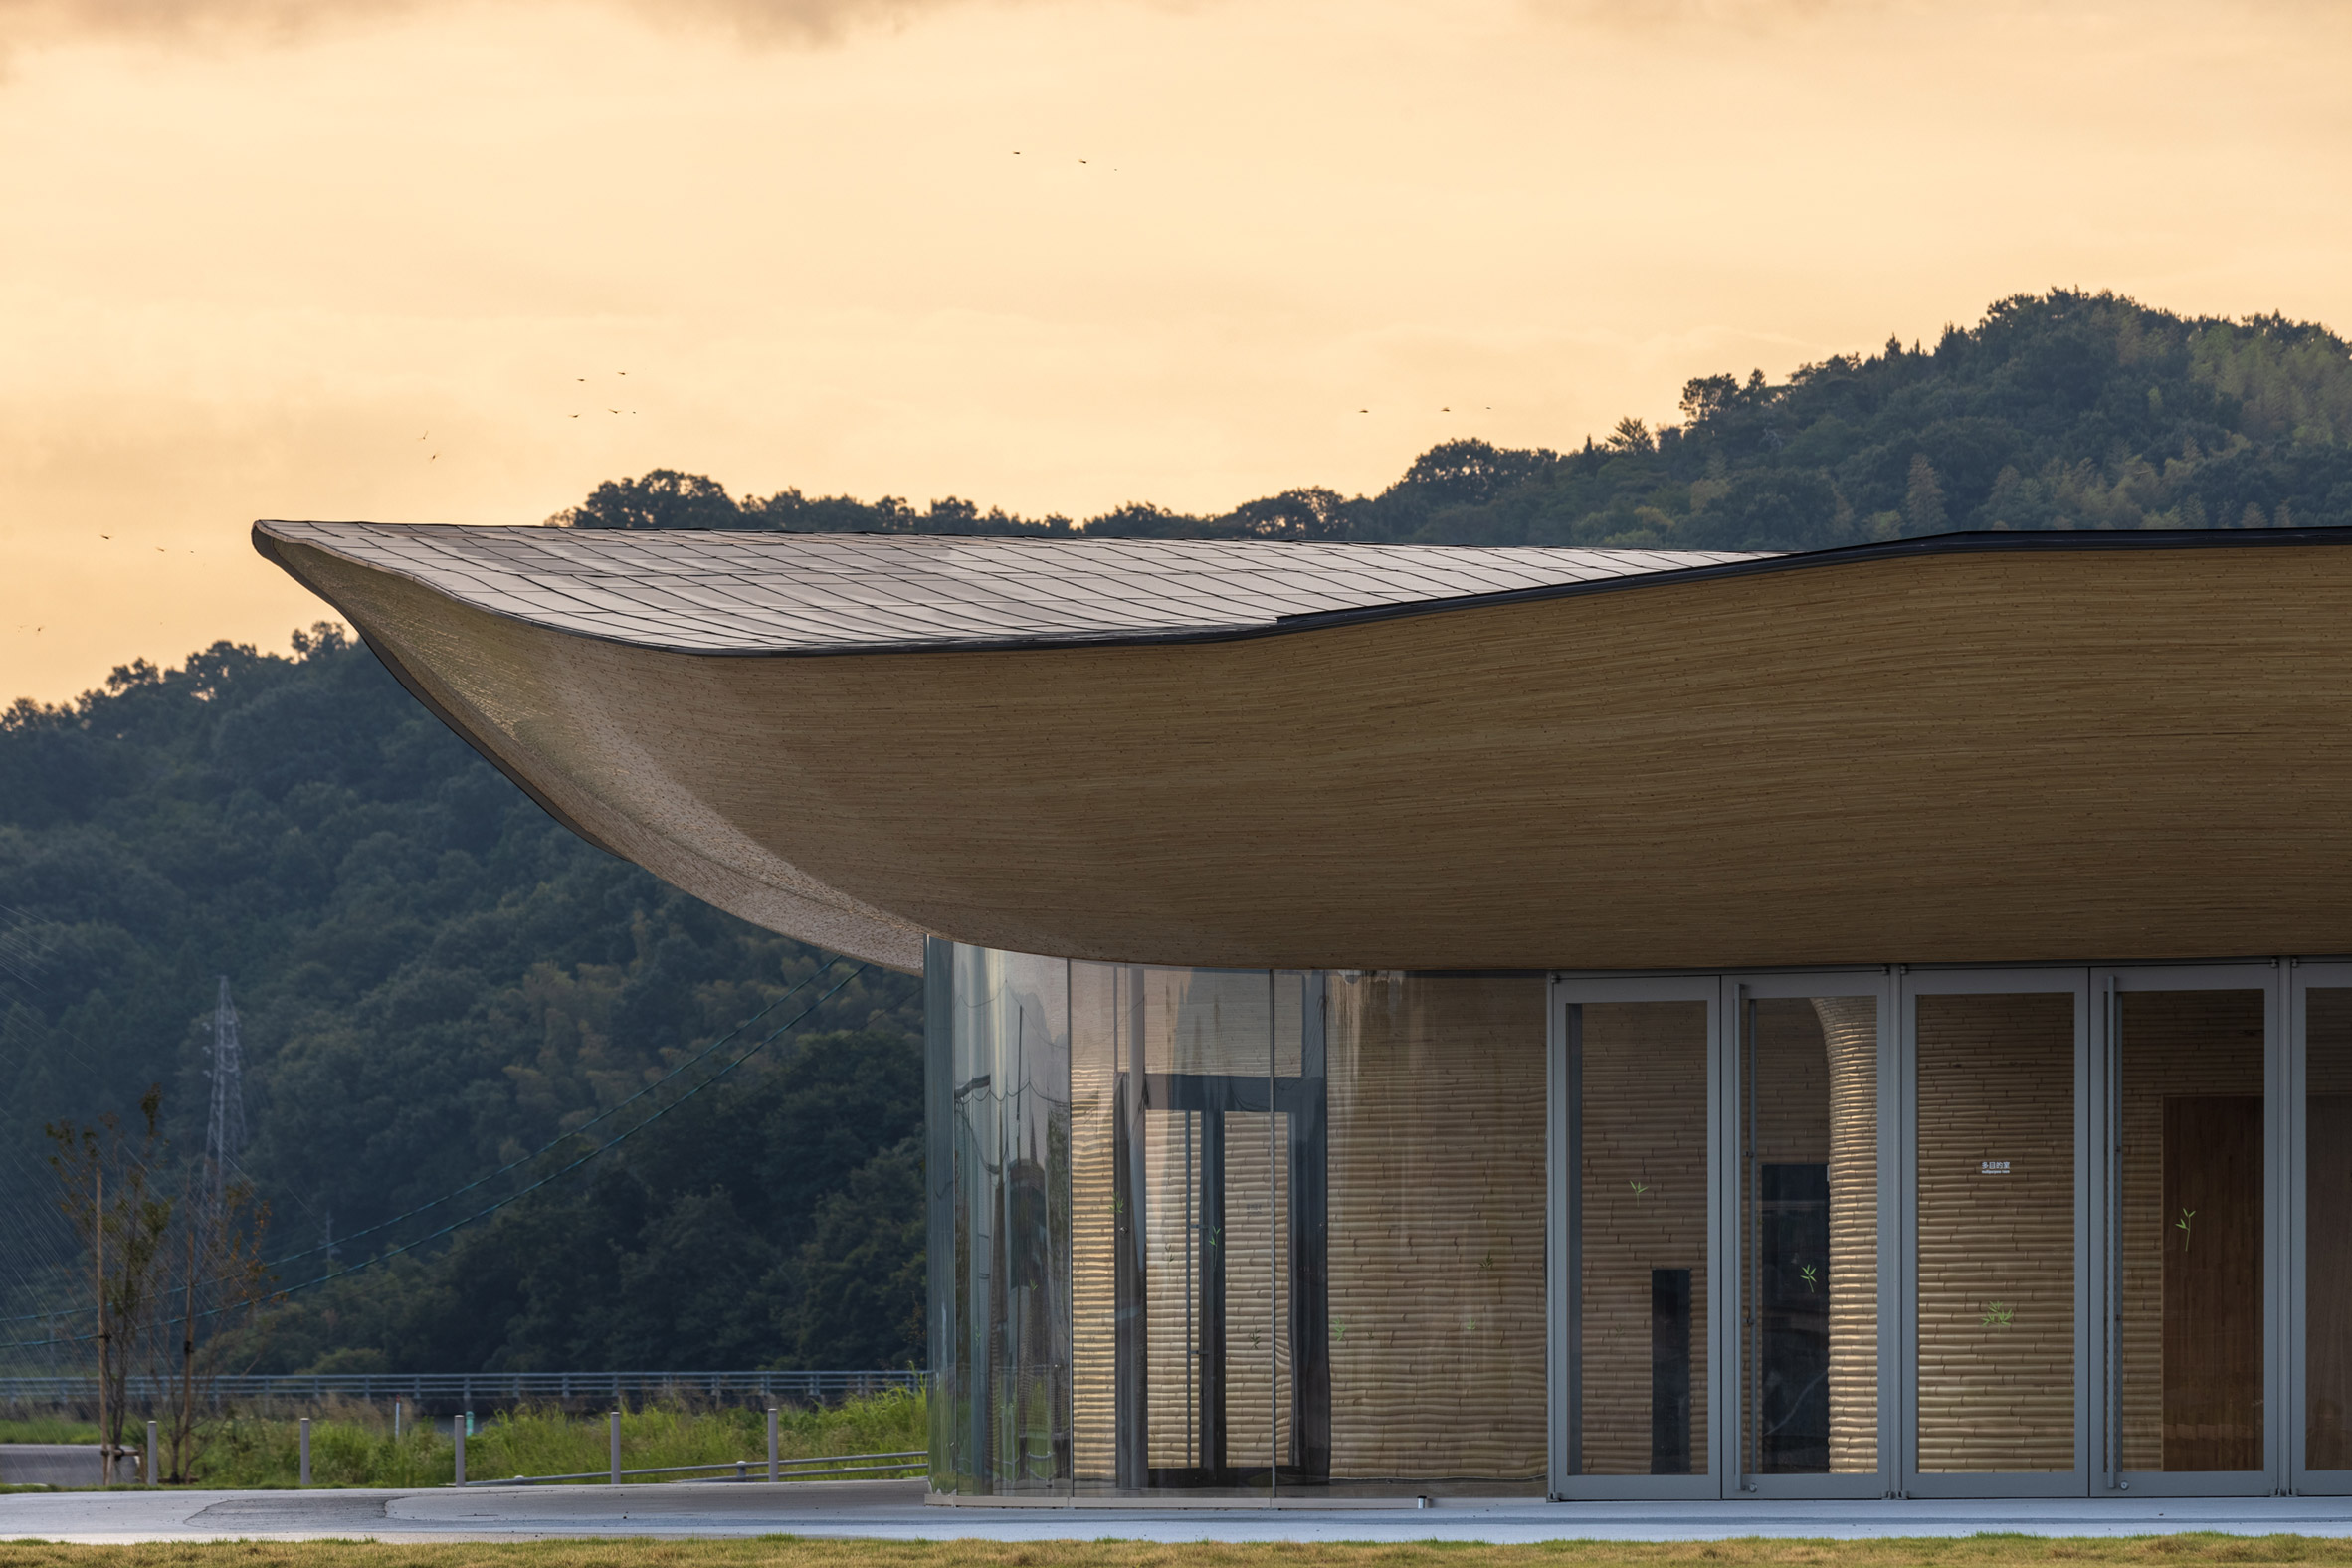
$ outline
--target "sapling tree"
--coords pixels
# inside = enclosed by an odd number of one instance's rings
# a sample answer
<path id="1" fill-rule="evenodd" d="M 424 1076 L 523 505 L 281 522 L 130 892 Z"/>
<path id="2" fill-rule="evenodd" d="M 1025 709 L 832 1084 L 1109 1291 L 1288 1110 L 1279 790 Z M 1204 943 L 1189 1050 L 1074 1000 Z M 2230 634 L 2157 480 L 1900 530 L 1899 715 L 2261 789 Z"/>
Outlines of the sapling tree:
<path id="1" fill-rule="evenodd" d="M 159 1270 L 175 1210 L 174 1198 L 156 1181 L 162 1147 L 160 1086 L 150 1086 L 138 1103 L 138 1122 L 126 1131 L 119 1116 L 108 1112 L 93 1125 L 50 1123 L 45 1128 L 54 1146 L 50 1162 L 60 1181 L 59 1206 L 84 1244 L 92 1290 L 93 1343 L 98 1378 L 101 1477 L 111 1484 L 118 1460 L 138 1452 L 124 1443 L 126 1380 L 154 1323 Z"/>
<path id="2" fill-rule="evenodd" d="M 170 1391 L 167 1407 L 159 1413 L 163 1479 L 187 1484 L 214 1430 L 207 1414 L 219 1408 L 214 1392 L 221 1374 L 252 1363 L 262 1351 L 262 1307 L 270 1295 L 271 1279 L 259 1254 L 269 1213 L 245 1178 L 228 1178 L 208 1161 L 187 1169 L 175 1232 L 168 1240 L 164 1298 L 159 1311 L 165 1331 L 149 1336 L 153 1386 Z"/>

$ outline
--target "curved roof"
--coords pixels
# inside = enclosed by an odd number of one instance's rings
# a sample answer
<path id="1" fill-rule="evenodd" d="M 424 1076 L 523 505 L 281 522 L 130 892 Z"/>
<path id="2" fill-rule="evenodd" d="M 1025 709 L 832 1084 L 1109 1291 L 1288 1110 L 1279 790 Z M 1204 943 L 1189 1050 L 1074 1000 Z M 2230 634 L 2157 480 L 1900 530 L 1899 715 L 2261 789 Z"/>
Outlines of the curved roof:
<path id="1" fill-rule="evenodd" d="M 1849 962 L 2087 960 L 2352 949 L 2352 532 L 1967 535 L 1798 556 L 1173 541 L 572 532 L 261 523 L 256 545 L 341 608 L 417 694 L 579 832 L 720 906 L 821 945 L 912 969 L 925 932 L 1013 950 L 1159 963 L 1356 968 L 1730 967 Z"/>
<path id="2" fill-rule="evenodd" d="M 1582 584 L 1756 559 L 1739 553 L 1619 549 L 1436 547 L 1243 540 L 1169 540 L 604 530 L 268 522 L 256 525 L 261 539 L 312 545 L 358 563 L 399 574 L 456 600 L 516 621 L 647 648 L 725 656 L 866 653 L 1215 638 L 1261 632 L 1317 617 Z"/>

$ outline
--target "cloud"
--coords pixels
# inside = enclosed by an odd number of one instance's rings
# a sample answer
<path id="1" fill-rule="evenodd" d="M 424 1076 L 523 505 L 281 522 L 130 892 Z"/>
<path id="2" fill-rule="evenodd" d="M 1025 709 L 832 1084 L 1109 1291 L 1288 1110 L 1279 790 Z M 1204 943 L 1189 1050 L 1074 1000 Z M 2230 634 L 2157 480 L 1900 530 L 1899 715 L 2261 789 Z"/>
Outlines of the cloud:
<path id="1" fill-rule="evenodd" d="M 89 40 L 196 48 L 294 44 L 355 27 L 458 8 L 465 0 L 0 0 L 0 60 L 13 51 Z M 967 0 L 586 0 L 631 14 L 650 23 L 712 27 L 733 31 L 749 44 L 824 45 L 860 28 L 899 26 Z"/>

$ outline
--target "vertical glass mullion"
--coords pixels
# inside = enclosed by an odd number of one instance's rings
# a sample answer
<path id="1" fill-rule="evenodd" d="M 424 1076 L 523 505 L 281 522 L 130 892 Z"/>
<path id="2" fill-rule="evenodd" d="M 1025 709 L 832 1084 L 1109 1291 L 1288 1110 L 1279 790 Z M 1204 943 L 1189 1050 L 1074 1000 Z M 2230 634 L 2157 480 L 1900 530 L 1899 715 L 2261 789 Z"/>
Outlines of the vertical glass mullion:
<path id="1" fill-rule="evenodd" d="M 2272 1424 L 2283 1465 L 2281 1490 L 2300 1493 L 2308 1483 L 2307 1292 L 2306 1218 L 2307 1147 L 2304 971 L 2290 959 L 2282 967 L 2280 986 L 2282 1003 L 2278 1083 L 2283 1113 L 2276 1123 L 2282 1129 L 2283 1185 L 2274 1240 L 2280 1264 L 2271 1276 L 2280 1281 L 2280 1310 L 2273 1315 L 2281 1330 L 2283 1402 L 2278 1421 Z"/>
<path id="2" fill-rule="evenodd" d="M 2265 1010 L 2265 1114 L 2263 1119 L 2265 1192 L 2263 1253 L 2264 1406 L 2262 1450 L 2266 1481 L 2273 1492 L 2285 1491 L 2291 1471 L 2288 1428 L 2301 1403 L 2291 1382 L 2289 1258 L 2296 1250 L 2288 1240 L 2291 1213 L 2289 1193 L 2296 1150 L 2287 1128 L 2297 1097 L 2289 1086 L 2289 995 L 2292 978 L 2291 961 L 2280 958 L 2272 967 Z"/>

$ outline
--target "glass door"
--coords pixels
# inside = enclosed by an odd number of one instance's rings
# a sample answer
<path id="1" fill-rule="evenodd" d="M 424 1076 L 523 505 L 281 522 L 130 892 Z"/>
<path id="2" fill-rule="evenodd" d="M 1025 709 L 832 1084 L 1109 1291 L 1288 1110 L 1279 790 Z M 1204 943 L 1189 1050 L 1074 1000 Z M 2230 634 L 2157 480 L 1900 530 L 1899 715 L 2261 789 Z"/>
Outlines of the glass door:
<path id="1" fill-rule="evenodd" d="M 2260 1493 L 2274 1488 L 2268 1392 L 2276 1375 L 2264 1272 L 2274 1255 L 2268 1173 L 2275 1097 L 2268 1093 L 2274 965 L 2126 969 L 2096 973 L 2103 1023 L 2101 1311 L 2103 1376 L 2098 1491 L 2134 1495 Z"/>
<path id="2" fill-rule="evenodd" d="M 2088 1488 L 2093 1431 L 2081 1375 L 2092 1363 L 2090 1272 L 2078 1266 L 2090 1225 L 2091 1177 L 2076 1152 L 2089 1147 L 2091 1061 L 2087 971 L 1913 972 L 1902 977 L 1901 1120 L 1911 1133 L 1900 1153 L 1903 1205 L 1896 1244 L 1911 1265 L 1900 1290 L 1901 1353 L 1901 1489 L 1915 1496 L 2082 1495 Z"/>
<path id="3" fill-rule="evenodd" d="M 2352 1494 L 2352 964 L 2304 964 L 2293 967 L 2289 988 L 2292 1021 L 2285 1078 L 2290 1156 L 2285 1184 L 2288 1328 L 2284 1336 L 2293 1353 L 2286 1381 L 2292 1490 L 2312 1494 Z"/>
<path id="4" fill-rule="evenodd" d="M 1879 1216 L 1891 1208 L 1891 1172 L 1877 1136 L 1892 1089 L 1886 980 L 1875 973 L 1741 978 L 1729 986 L 1737 1054 L 1732 1128 L 1736 1213 L 1737 1375 L 1730 1380 L 1736 1405 L 1739 1491 L 1762 1496 L 1879 1496 L 1890 1487 L 1881 1431 L 1880 1368 L 1894 1363 L 1881 1344 Z"/>
<path id="5" fill-rule="evenodd" d="M 1723 1130 L 1718 1076 L 1720 980 L 1710 977 L 1638 980 L 1558 980 L 1552 995 L 1550 1214 L 1551 1378 L 1550 1492 L 1558 1498 L 1712 1497 L 1721 1493 L 1719 1369 L 1730 1363 L 1719 1258 L 1728 1208 L 1715 1202 L 1715 1148 Z"/>
<path id="6" fill-rule="evenodd" d="M 1325 1092 L 1319 987 L 1310 999 L 1298 972 L 1130 969 L 1120 978 L 1126 1037 L 1118 1046 L 1113 1206 L 1119 1233 L 1114 1297 L 1117 1433 L 1115 1483 L 1125 1489 L 1225 1488 L 1258 1491 L 1328 1475 L 1328 1357 L 1295 1354 L 1301 1338 L 1318 1349 L 1325 1341 Z"/>

